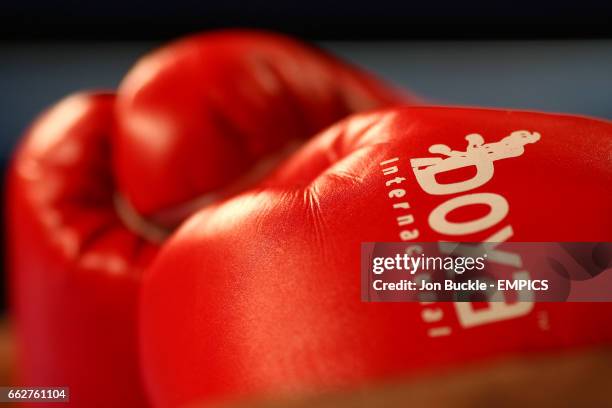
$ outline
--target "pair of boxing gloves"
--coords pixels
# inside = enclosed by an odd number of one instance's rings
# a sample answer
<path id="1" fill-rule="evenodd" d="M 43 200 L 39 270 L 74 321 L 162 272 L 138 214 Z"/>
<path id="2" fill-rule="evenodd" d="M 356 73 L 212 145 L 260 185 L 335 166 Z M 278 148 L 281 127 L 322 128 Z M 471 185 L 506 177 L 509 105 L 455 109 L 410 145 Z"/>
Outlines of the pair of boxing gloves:
<path id="1" fill-rule="evenodd" d="M 607 121 L 571 116 L 519 111 L 429 106 L 322 52 L 277 35 L 249 32 L 220 32 L 180 40 L 140 60 L 115 93 L 88 93 L 68 97 L 39 117 L 27 133 L 10 167 L 7 214 L 12 303 L 19 350 L 19 380 L 22 385 L 69 386 L 74 407 L 181 407 L 199 401 L 204 404 L 283 395 L 307 395 L 413 377 L 440 367 L 500 357 L 606 346 L 612 341 L 611 303 L 366 303 L 360 301 L 360 242 L 402 242 L 611 241 L 612 124 Z M 435 167 L 435 163 L 479 147 L 483 153 L 453 166 Z"/>

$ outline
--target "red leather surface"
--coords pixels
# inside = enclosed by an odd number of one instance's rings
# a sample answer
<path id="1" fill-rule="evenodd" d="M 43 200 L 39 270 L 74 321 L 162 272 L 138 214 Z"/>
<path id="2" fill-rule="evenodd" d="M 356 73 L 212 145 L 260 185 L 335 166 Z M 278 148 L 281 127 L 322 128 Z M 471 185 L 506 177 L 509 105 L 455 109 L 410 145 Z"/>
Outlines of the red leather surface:
<path id="1" fill-rule="evenodd" d="M 287 38 L 270 34 L 228 31 L 181 40 L 144 58 L 129 74 L 120 87 L 117 108 L 117 137 L 114 146 L 115 175 L 122 190 L 140 214 L 151 215 L 228 185 L 265 156 L 280 149 L 291 141 L 303 141 L 326 126 L 349 114 L 384 105 L 407 102 L 414 99 L 380 83 L 368 75 L 319 51 Z"/>

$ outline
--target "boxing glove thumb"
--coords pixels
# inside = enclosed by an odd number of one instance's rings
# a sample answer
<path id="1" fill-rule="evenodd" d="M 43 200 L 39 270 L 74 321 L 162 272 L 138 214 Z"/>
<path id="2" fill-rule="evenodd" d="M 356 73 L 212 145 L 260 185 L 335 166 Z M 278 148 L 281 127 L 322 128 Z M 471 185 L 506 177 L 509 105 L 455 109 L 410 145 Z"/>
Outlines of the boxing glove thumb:
<path id="1" fill-rule="evenodd" d="M 132 70 L 120 86 L 116 111 L 117 131 L 113 147 L 115 175 L 126 202 L 140 215 L 155 222 L 173 226 L 200 206 L 218 199 L 219 191 L 238 181 L 245 173 L 253 174 L 253 167 L 291 144 L 298 144 L 322 129 L 349 114 L 382 106 L 414 102 L 415 98 L 384 84 L 358 69 L 323 52 L 282 36 L 260 32 L 228 31 L 191 37 L 169 45 L 142 59 Z"/>

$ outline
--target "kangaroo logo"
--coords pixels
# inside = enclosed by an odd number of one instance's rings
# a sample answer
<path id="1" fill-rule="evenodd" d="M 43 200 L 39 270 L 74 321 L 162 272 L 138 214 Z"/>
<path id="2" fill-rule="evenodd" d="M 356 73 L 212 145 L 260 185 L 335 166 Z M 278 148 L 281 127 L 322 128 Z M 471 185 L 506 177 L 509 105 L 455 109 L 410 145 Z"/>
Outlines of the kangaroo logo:
<path id="1" fill-rule="evenodd" d="M 499 141 L 485 144 L 484 139 L 480 134 L 468 134 L 465 138 L 468 143 L 465 151 L 452 150 L 449 146 L 442 144 L 435 144 L 429 147 L 428 151 L 433 154 L 441 155 L 446 157 L 411 158 L 411 165 L 419 185 L 428 193 L 434 195 L 452 194 L 466 191 L 480 186 L 487 182 L 494 176 L 494 161 L 508 158 L 521 156 L 525 150 L 524 146 L 538 141 L 542 136 L 537 132 L 531 132 L 523 130 L 513 132 Z M 470 179 L 453 183 L 438 183 L 436 175 L 447 171 L 459 169 L 468 166 L 475 166 L 477 171 L 475 176 Z"/>

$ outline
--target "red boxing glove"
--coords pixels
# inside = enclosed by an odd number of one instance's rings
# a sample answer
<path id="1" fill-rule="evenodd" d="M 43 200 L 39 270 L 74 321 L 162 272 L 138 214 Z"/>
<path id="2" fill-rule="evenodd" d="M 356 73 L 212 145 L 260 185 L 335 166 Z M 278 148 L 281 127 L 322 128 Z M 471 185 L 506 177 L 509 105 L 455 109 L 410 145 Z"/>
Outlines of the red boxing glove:
<path id="1" fill-rule="evenodd" d="M 410 95 L 403 95 L 339 61 L 287 38 L 259 33 L 223 32 L 183 40 L 142 60 L 126 78 L 119 91 L 117 115 L 118 134 L 113 147 L 115 174 L 121 191 L 140 214 L 163 224 L 170 224 L 217 197 L 209 194 L 238 181 L 239 177 L 273 153 L 277 152 L 292 142 L 300 142 L 347 115 L 376 107 L 415 101 Z"/>
<path id="2" fill-rule="evenodd" d="M 164 247 L 144 277 L 141 317 L 141 343 L 146 383 L 156 407 L 174 407 L 195 402 L 276 397 L 286 392 L 296 395 L 358 386 L 378 381 L 414 375 L 426 369 L 513 354 L 527 354 L 609 344 L 612 339 L 612 303 L 492 303 L 477 308 L 471 303 L 364 303 L 360 301 L 360 242 L 418 241 L 425 242 L 449 241 L 490 242 L 523 241 L 611 241 L 612 123 L 571 116 L 496 110 L 426 107 L 393 109 L 358 115 L 333 126 L 303 147 L 258 187 L 225 202 L 213 205 L 192 216 Z M 437 174 L 422 170 L 440 158 L 459 157 L 470 149 L 485 149 L 469 166 L 448 166 Z"/>
<path id="3" fill-rule="evenodd" d="M 406 100 L 367 75 L 320 52 L 286 38 L 261 33 L 227 32 L 184 39 L 148 56 L 130 73 L 117 95 L 77 95 L 64 100 L 36 121 L 15 157 L 10 171 L 7 216 L 12 298 L 19 350 L 20 385 L 69 386 L 71 407 L 146 407 L 140 379 L 137 354 L 136 302 L 142 273 L 155 255 L 165 230 L 148 222 L 152 219 L 169 224 L 178 223 L 189 211 L 199 196 L 230 188 L 261 159 L 282 149 L 291 140 L 304 138 L 352 112 Z"/>

